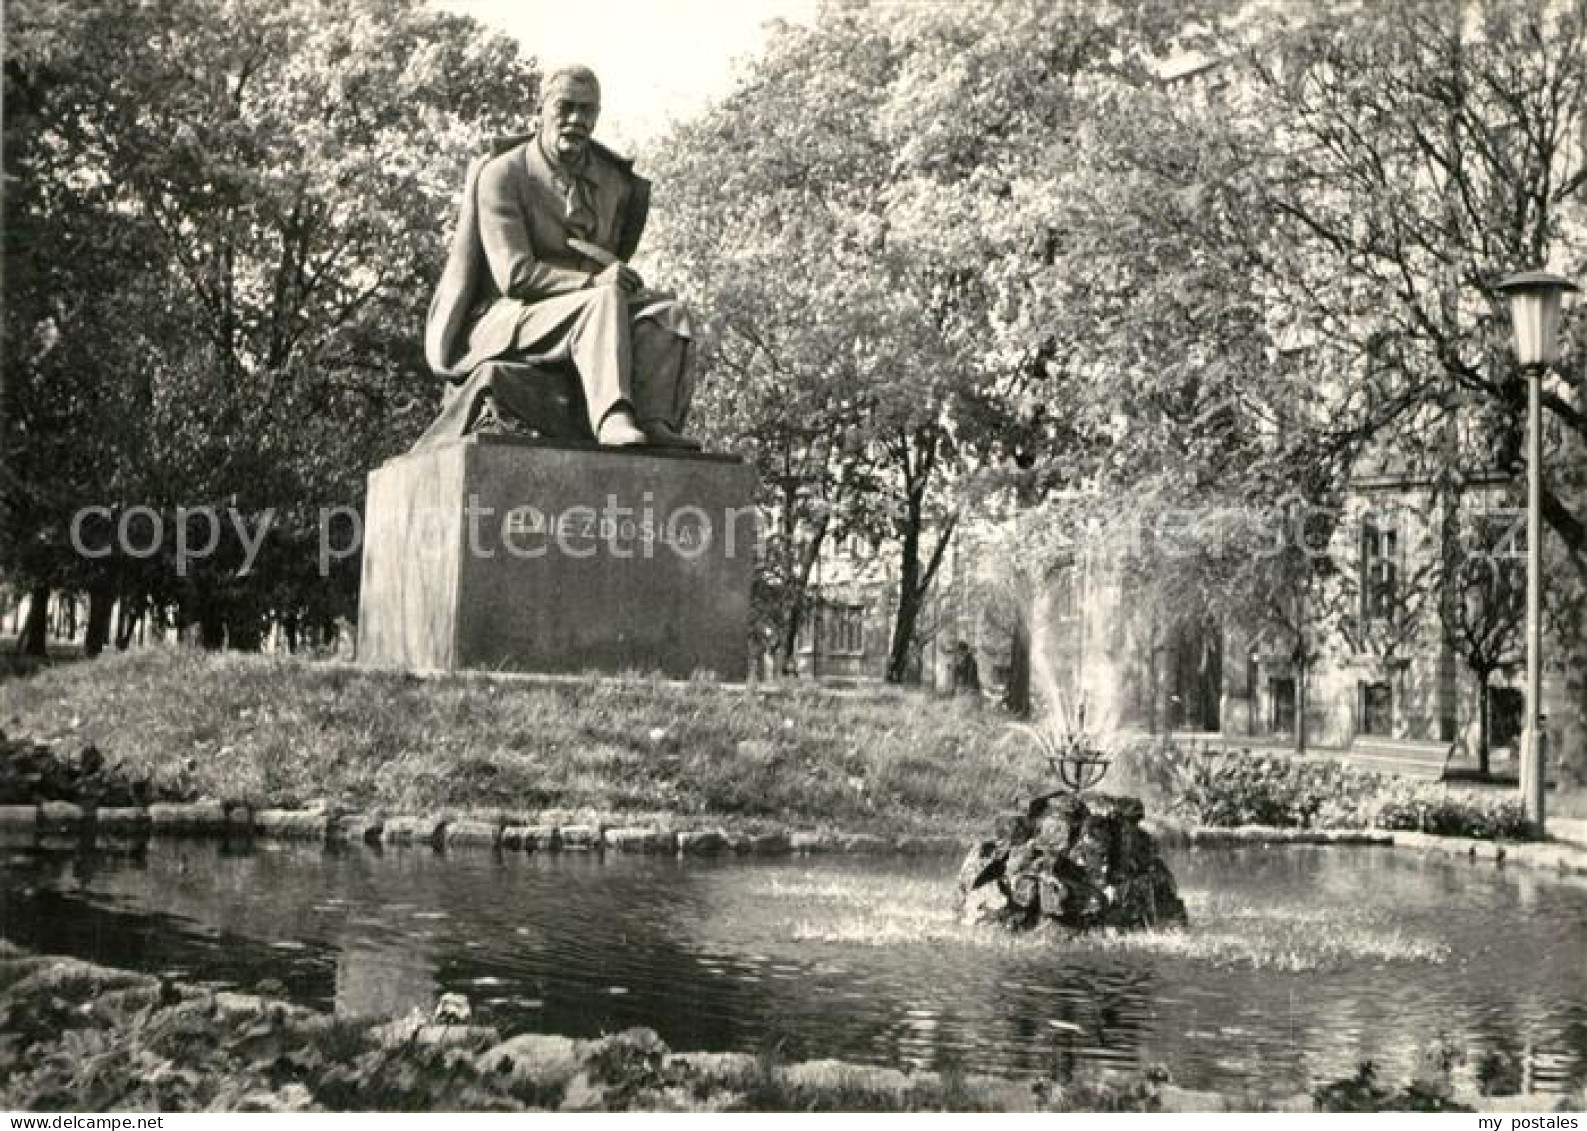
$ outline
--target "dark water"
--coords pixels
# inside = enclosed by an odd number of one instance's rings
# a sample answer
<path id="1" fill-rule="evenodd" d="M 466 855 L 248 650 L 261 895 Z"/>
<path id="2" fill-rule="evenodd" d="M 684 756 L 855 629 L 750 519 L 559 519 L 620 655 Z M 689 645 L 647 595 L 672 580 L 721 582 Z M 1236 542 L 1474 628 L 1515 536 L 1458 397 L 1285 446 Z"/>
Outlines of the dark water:
<path id="1" fill-rule="evenodd" d="M 684 862 L 649 858 L 337 851 L 260 844 L 242 849 L 160 841 L 141 858 L 91 857 L 18 846 L 6 850 L 0 888 L 0 934 L 30 948 L 248 989 L 272 978 L 297 1000 L 353 1015 L 429 1010 L 441 992 L 466 993 L 478 1019 L 509 1032 L 534 1029 L 580 1036 L 650 1025 L 676 1049 L 757 1050 L 776 1045 L 787 1059 L 834 1057 L 883 1064 L 1014 1074 L 1066 1072 L 1081 1064 L 1164 1064 L 1183 1086 L 1288 1093 L 1347 1074 L 1366 1057 L 1403 1080 L 1419 1049 L 1441 1037 L 1475 1055 L 1497 1049 L 1529 1058 L 1540 1090 L 1558 1090 L 1587 1078 L 1587 887 L 1550 877 L 1364 848 L 1199 850 L 1170 855 L 1194 921 L 1187 935 L 1076 945 L 1002 941 L 955 925 L 951 905 L 952 861 Z"/>

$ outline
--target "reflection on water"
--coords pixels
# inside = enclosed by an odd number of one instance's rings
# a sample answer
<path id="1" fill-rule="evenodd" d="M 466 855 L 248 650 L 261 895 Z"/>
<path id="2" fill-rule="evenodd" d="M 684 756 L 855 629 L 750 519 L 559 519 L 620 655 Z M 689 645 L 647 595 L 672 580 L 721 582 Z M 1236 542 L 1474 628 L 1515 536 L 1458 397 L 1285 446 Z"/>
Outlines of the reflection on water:
<path id="1" fill-rule="evenodd" d="M 1081 1065 L 1165 1064 L 1183 1085 L 1287 1093 L 1351 1072 L 1361 1058 L 1377 1060 L 1389 1080 L 1408 1075 L 1418 1050 L 1443 1037 L 1468 1050 L 1531 1051 L 1540 1087 L 1561 1088 L 1587 1076 L 1587 889 L 1549 879 L 1365 848 L 1192 851 L 1170 858 L 1193 915 L 1189 934 L 1121 945 L 1011 942 L 960 927 L 953 919 L 951 861 L 685 862 L 649 858 L 332 851 L 264 844 L 232 851 L 198 843 L 155 842 L 144 857 L 100 858 L 9 848 L 0 885 L 0 933 L 28 947 L 246 988 L 271 979 L 296 999 L 352 1016 L 428 1010 L 441 992 L 466 993 L 478 1018 L 510 1032 L 529 1029 L 586 1036 L 647 1024 L 677 1049 L 778 1049 L 789 1059 L 835 1056 L 878 1063 L 1011 1074 L 1066 1073 Z"/>

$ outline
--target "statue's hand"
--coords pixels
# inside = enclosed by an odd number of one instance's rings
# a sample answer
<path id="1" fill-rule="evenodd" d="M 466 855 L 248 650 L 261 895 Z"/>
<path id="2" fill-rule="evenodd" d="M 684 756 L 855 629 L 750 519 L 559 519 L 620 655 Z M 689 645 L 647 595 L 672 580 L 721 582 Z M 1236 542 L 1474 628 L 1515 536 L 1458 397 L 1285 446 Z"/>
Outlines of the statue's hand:
<path id="1" fill-rule="evenodd" d="M 605 268 L 593 281 L 595 286 L 614 285 L 625 294 L 634 294 L 643 289 L 644 284 L 641 276 L 625 263 L 616 262 Z"/>

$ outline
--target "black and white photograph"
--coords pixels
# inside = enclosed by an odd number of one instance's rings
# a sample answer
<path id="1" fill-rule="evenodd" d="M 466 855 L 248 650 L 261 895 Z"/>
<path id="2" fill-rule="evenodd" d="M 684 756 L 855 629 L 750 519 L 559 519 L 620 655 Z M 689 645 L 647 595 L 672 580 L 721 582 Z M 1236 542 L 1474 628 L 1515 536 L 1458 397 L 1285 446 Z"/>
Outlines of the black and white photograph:
<path id="1" fill-rule="evenodd" d="M 1587 298 L 1587 0 L 4 0 L 0 13 L 0 1105 L 11 1128 L 159 1130 L 168 1114 L 569 1113 L 1030 1113 L 1301 1117 L 1434 1113 L 1465 1131 L 1582 1131 L 1587 1114 Z"/>

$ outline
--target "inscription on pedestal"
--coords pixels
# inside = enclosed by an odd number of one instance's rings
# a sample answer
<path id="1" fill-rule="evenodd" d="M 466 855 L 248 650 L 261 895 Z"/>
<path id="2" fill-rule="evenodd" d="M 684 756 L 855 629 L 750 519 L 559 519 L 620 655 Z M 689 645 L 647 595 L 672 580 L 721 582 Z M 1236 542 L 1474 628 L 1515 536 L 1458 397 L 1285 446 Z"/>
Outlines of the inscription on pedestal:
<path id="1" fill-rule="evenodd" d="M 367 501 L 359 633 L 359 659 L 370 664 L 418 669 L 500 669 L 553 672 L 657 672 L 679 679 L 706 672 L 731 681 L 746 677 L 749 594 L 758 531 L 751 470 L 734 457 L 557 446 L 512 438 L 476 436 L 393 460 L 371 474 Z"/>

